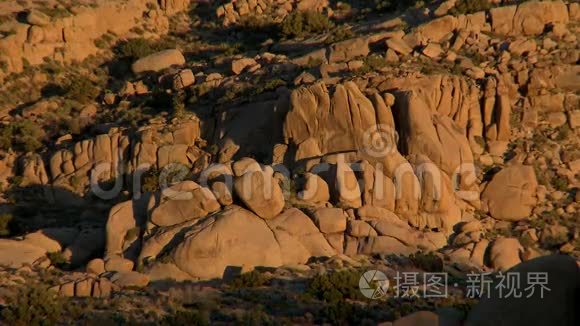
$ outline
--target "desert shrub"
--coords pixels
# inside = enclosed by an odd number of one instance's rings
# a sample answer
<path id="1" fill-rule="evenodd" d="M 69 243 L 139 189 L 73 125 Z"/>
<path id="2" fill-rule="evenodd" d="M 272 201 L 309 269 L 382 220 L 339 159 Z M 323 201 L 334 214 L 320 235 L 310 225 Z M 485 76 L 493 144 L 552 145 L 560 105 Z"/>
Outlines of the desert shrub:
<path id="1" fill-rule="evenodd" d="M 378 320 L 384 320 L 384 313 L 379 310 L 384 310 L 384 308 L 376 309 L 371 309 L 375 307 L 365 307 L 342 300 L 337 302 L 326 305 L 315 314 L 316 321 L 321 324 L 342 325 L 375 325 Z"/>
<path id="2" fill-rule="evenodd" d="M 50 17 L 56 19 L 62 18 L 69 17 L 73 15 L 67 8 L 60 6 L 49 6 L 42 8 L 41 11 Z"/>
<path id="3" fill-rule="evenodd" d="M 569 137 L 571 130 L 567 123 L 562 126 L 558 129 L 558 133 L 556 136 L 555 140 L 560 141 L 566 140 Z"/>
<path id="4" fill-rule="evenodd" d="M 0 148 L 4 150 L 8 150 L 13 147 L 12 146 L 13 128 L 9 125 L 0 125 Z"/>
<path id="5" fill-rule="evenodd" d="M 326 44 L 330 44 L 341 41 L 349 39 L 354 37 L 354 32 L 346 26 L 342 25 L 337 27 L 332 30 L 330 35 L 329 36 L 325 41 Z"/>
<path id="6" fill-rule="evenodd" d="M 194 104 L 200 101 L 204 98 L 208 96 L 212 93 L 212 88 L 207 84 L 209 83 L 202 83 L 200 84 L 196 84 L 190 87 L 189 90 L 189 97 L 186 101 L 190 104 Z"/>
<path id="7" fill-rule="evenodd" d="M 297 37 L 301 37 L 313 34 L 317 34 L 329 31 L 334 25 L 326 15 L 312 11 L 296 11 L 285 17 L 281 24 L 281 30 L 282 36 L 288 38 Z"/>
<path id="8" fill-rule="evenodd" d="M 520 128 L 523 116 L 523 114 L 522 110 L 518 109 L 513 109 L 510 116 L 510 126 L 513 128 Z"/>
<path id="9" fill-rule="evenodd" d="M 50 261 L 52 266 L 62 269 L 63 269 L 69 266 L 69 262 L 68 261 L 65 257 L 62 252 L 51 252 L 47 253 L 47 257 L 48 257 Z"/>
<path id="10" fill-rule="evenodd" d="M 142 185 L 141 187 L 143 192 L 154 192 L 160 189 L 159 183 L 159 179 L 160 171 L 158 170 L 154 167 L 153 167 L 143 174 L 142 179 Z"/>
<path id="11" fill-rule="evenodd" d="M 11 301 L 11 305 L 1 311 L 1 316 L 0 321 L 4 321 L 8 325 L 20 326 L 37 325 L 55 325 L 61 318 L 63 302 L 61 298 L 54 292 L 49 290 L 47 286 L 38 284 L 28 284 L 19 288 Z"/>
<path id="12" fill-rule="evenodd" d="M 545 225 L 543 231 L 542 230 L 541 244 L 543 248 L 549 249 L 558 247 L 569 240 L 568 234 L 564 232 L 556 232 L 556 233 L 548 231 L 547 228 L 551 227 L 551 225 Z"/>
<path id="13" fill-rule="evenodd" d="M 567 178 L 560 176 L 556 176 L 552 178 L 550 182 L 554 189 L 558 190 L 559 191 L 567 191 L 568 187 L 568 182 Z"/>
<path id="14" fill-rule="evenodd" d="M 138 59 L 146 56 L 151 54 L 155 52 L 155 50 L 152 42 L 143 38 L 136 38 L 134 39 L 130 39 L 118 45 L 116 51 L 119 56 L 123 57 L 127 57 L 133 59 Z"/>
<path id="15" fill-rule="evenodd" d="M 553 172 L 550 170 L 542 171 L 542 170 L 538 164 L 534 165 L 534 169 L 537 180 L 540 185 L 548 186 L 550 183 L 550 181 L 553 176 Z"/>
<path id="16" fill-rule="evenodd" d="M 113 34 L 109 33 L 105 33 L 99 38 L 94 41 L 95 46 L 101 49 L 106 49 L 110 47 L 115 37 Z"/>
<path id="17" fill-rule="evenodd" d="M 239 320 L 237 324 L 242 325 L 252 326 L 257 325 L 255 326 L 262 325 L 276 325 L 280 323 L 277 323 L 264 311 L 262 306 L 258 306 L 253 309 L 245 312 L 242 316 L 241 320 Z"/>
<path id="18" fill-rule="evenodd" d="M 366 74 L 366 73 L 378 70 L 386 66 L 387 64 L 386 60 L 381 56 L 377 54 L 373 54 L 364 58 L 363 62 L 363 66 L 357 71 L 362 74 Z"/>
<path id="19" fill-rule="evenodd" d="M 308 60 L 307 64 L 304 66 L 307 68 L 314 68 L 320 66 L 322 63 L 323 65 L 323 60 L 321 58 L 317 58 L 309 57 Z"/>
<path id="20" fill-rule="evenodd" d="M 159 324 L 161 325 L 182 326 L 203 326 L 208 325 L 208 317 L 203 313 L 197 310 L 177 310 L 174 314 L 166 316 Z"/>
<path id="21" fill-rule="evenodd" d="M 359 282 L 361 275 L 360 271 L 356 270 L 343 270 L 315 276 L 309 284 L 306 293 L 323 301 L 334 303 L 346 299 L 363 299 L 359 289 Z"/>
<path id="22" fill-rule="evenodd" d="M 186 112 L 185 99 L 185 95 L 183 92 L 179 92 L 173 95 L 172 101 L 173 115 L 177 118 L 183 118 Z"/>
<path id="23" fill-rule="evenodd" d="M 396 1 L 386 0 L 374 0 L 374 8 L 372 8 L 376 11 L 383 12 L 388 11 L 392 11 L 397 9 L 397 5 Z"/>
<path id="24" fill-rule="evenodd" d="M 240 17 L 238 24 L 238 28 L 242 30 L 247 31 L 253 33 L 269 34 L 275 31 L 275 24 L 271 16 L 266 15 L 258 16 L 249 15 Z"/>
<path id="25" fill-rule="evenodd" d="M 13 217 L 11 214 L 3 213 L 5 214 L 0 214 L 0 236 L 10 236 L 11 232 L 11 225 L 13 221 Z"/>
<path id="26" fill-rule="evenodd" d="M 0 71 L 7 72 L 8 70 L 8 63 L 6 61 L 2 60 L 0 60 Z"/>
<path id="27" fill-rule="evenodd" d="M 424 5 L 428 3 L 433 2 L 433 0 L 374 0 L 373 7 L 374 11 L 381 12 L 389 12 L 397 10 L 403 10 L 410 7 L 420 8 L 426 6 Z"/>
<path id="28" fill-rule="evenodd" d="M 220 44 L 219 45 L 219 50 L 226 56 L 230 56 L 244 52 L 243 51 L 243 46 L 241 43 L 237 42 L 233 43 L 224 42 Z"/>
<path id="29" fill-rule="evenodd" d="M 230 286 L 235 289 L 246 288 L 250 288 L 259 287 L 265 285 L 270 279 L 263 274 L 258 271 L 254 270 L 253 271 L 239 275 L 230 282 Z"/>
<path id="30" fill-rule="evenodd" d="M 459 0 L 455 5 L 450 11 L 451 14 L 456 15 L 466 14 L 470 14 L 481 11 L 485 11 L 492 8 L 492 3 L 488 0 Z"/>
<path id="31" fill-rule="evenodd" d="M 436 255 L 431 252 L 427 253 L 428 254 L 422 253 L 418 253 L 414 254 L 409 257 L 414 264 L 418 267 L 425 271 L 430 272 L 439 272 L 443 271 L 443 261 L 440 257 Z"/>
<path id="32" fill-rule="evenodd" d="M 41 129 L 30 120 L 18 120 L 6 125 L 0 126 L 0 148 L 6 150 L 11 149 L 28 152 L 34 152 L 43 146 L 42 145 L 41 138 L 43 137 L 43 133 Z"/>
<path id="33" fill-rule="evenodd" d="M 249 95 L 251 96 L 255 96 L 263 93 L 276 90 L 279 87 L 284 86 L 287 84 L 284 80 L 277 78 L 266 81 L 265 83 L 264 83 L 260 85 L 251 91 Z"/>
<path id="34" fill-rule="evenodd" d="M 154 53 L 166 49 L 175 48 L 176 44 L 170 41 L 162 39 L 163 40 L 151 40 L 143 38 L 134 38 L 118 43 L 114 50 L 114 51 L 119 57 L 126 58 L 133 60 L 136 60 Z"/>
<path id="35" fill-rule="evenodd" d="M 89 77 L 81 75 L 71 75 L 68 81 L 63 88 L 65 92 L 66 97 L 80 103 L 86 103 L 90 101 L 95 99 L 100 93 L 100 89 L 96 85 Z"/>

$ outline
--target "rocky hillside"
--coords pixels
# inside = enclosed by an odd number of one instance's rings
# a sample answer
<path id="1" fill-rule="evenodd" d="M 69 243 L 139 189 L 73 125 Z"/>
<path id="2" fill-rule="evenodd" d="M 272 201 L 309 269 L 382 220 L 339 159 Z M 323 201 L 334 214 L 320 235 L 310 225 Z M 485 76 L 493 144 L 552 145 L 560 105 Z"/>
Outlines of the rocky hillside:
<path id="1" fill-rule="evenodd" d="M 405 1 L 247 0 L 206 2 L 169 0 L 0 1 L 0 231 L 0 323 L 37 325 L 41 316 L 51 324 L 94 323 L 209 324 L 245 323 L 443 325 L 543 324 L 573 325 L 578 302 L 580 254 L 580 5 L 572 1 L 493 1 L 489 0 Z M 546 297 L 521 300 L 502 296 L 501 283 L 503 273 L 548 274 Z M 381 300 L 365 299 L 361 275 L 370 270 L 383 271 L 392 285 Z M 400 273 L 414 273 L 422 278 L 421 289 L 413 298 L 400 297 Z M 432 273 L 445 274 L 445 296 L 429 297 L 426 278 Z M 493 275 L 496 289 L 474 297 L 473 275 Z M 529 278 L 522 281 L 523 288 L 534 286 Z"/>

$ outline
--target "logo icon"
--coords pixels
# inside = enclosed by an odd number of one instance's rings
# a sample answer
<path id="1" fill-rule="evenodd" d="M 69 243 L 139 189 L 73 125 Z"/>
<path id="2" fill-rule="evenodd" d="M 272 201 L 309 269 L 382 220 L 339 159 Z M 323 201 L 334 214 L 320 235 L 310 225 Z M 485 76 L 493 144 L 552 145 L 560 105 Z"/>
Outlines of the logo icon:
<path id="1" fill-rule="evenodd" d="M 364 132 L 363 137 L 363 148 L 367 155 L 369 155 L 375 158 L 384 158 L 385 156 L 396 152 L 399 136 L 396 130 L 388 125 L 378 124 L 371 127 Z"/>
<path id="2" fill-rule="evenodd" d="M 369 270 L 363 274 L 359 280 L 359 288 L 362 294 L 366 297 L 370 299 L 379 299 L 386 296 L 389 285 L 389 280 L 383 272 L 376 270 Z"/>

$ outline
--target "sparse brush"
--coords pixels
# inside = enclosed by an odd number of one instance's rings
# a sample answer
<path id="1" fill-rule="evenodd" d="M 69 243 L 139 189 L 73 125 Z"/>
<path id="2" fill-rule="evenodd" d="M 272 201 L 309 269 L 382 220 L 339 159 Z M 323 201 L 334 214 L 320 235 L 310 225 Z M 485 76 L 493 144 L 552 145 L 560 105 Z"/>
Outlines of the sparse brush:
<path id="1" fill-rule="evenodd" d="M 65 94 L 66 97 L 80 103 L 86 103 L 95 99 L 100 93 L 100 89 L 96 85 L 89 77 L 81 75 L 72 75 L 64 86 Z"/>
<path id="2" fill-rule="evenodd" d="M 231 281 L 230 286 L 234 289 L 259 287 L 265 285 L 270 279 L 262 273 L 255 270 L 250 272 L 242 274 L 238 276 Z"/>
<path id="3" fill-rule="evenodd" d="M 174 43 L 165 39 L 155 41 L 143 38 L 134 38 L 120 43 L 116 46 L 115 53 L 119 56 L 125 58 L 129 58 L 133 60 L 136 60 L 162 50 L 173 48 L 176 47 Z"/>
<path id="4" fill-rule="evenodd" d="M 286 16 L 281 25 L 281 33 L 284 38 L 302 37 L 314 34 L 318 34 L 329 31 L 334 25 L 327 16 L 317 12 L 311 11 L 295 11 L 289 15 Z"/>
<path id="5" fill-rule="evenodd" d="M 62 252 L 50 252 L 46 254 L 50 261 L 52 266 L 62 269 L 63 269 L 69 266 L 69 262 L 68 261 L 65 257 Z"/>
<path id="6" fill-rule="evenodd" d="M 354 34 L 352 30 L 346 26 L 342 25 L 332 30 L 329 36 L 325 41 L 326 44 L 330 44 L 338 42 L 349 39 L 354 37 Z"/>
<path id="7" fill-rule="evenodd" d="M 427 253 L 418 253 L 414 254 L 409 257 L 414 264 L 425 271 L 430 272 L 439 272 L 443 271 L 443 260 L 438 256 L 431 252 Z"/>
<path id="8" fill-rule="evenodd" d="M 374 71 L 379 70 L 387 65 L 387 63 L 385 59 L 380 55 L 376 54 L 372 54 L 366 57 L 365 57 L 363 61 L 363 66 L 357 71 L 361 74 L 366 74 L 366 73 Z"/>
<path id="9" fill-rule="evenodd" d="M 357 270 L 343 270 L 315 276 L 308 285 L 307 294 L 324 301 L 334 303 L 346 299 L 361 299 L 362 295 L 359 289 L 359 281 L 361 276 L 361 272 Z"/>
<path id="10" fill-rule="evenodd" d="M 13 217 L 11 214 L 3 213 L 5 214 L 0 214 L 0 237 L 9 236 L 10 236 L 11 232 L 10 226 L 13 221 Z"/>
<path id="11" fill-rule="evenodd" d="M 197 310 L 179 310 L 172 314 L 164 317 L 162 321 L 158 324 L 160 325 L 183 326 L 203 326 L 208 325 L 208 317 L 204 313 Z"/>
<path id="12" fill-rule="evenodd" d="M 20 326 L 37 325 L 55 325 L 61 320 L 62 310 L 64 302 L 56 293 L 48 289 L 47 285 L 35 284 L 31 284 L 27 283 L 18 289 L 12 300 L 9 301 L 10 305 L 2 310 L 0 319 L 8 325 Z"/>
<path id="13" fill-rule="evenodd" d="M 0 148 L 6 150 L 12 149 L 15 150 L 29 152 L 34 152 L 42 147 L 42 142 L 43 132 L 32 120 L 18 120 L 6 125 L 0 126 Z"/>
<path id="14" fill-rule="evenodd" d="M 470 14 L 482 11 L 486 11 L 492 8 L 493 6 L 490 0 L 459 0 L 455 5 L 449 12 L 453 15 L 458 16 L 456 15 L 461 15 Z"/>

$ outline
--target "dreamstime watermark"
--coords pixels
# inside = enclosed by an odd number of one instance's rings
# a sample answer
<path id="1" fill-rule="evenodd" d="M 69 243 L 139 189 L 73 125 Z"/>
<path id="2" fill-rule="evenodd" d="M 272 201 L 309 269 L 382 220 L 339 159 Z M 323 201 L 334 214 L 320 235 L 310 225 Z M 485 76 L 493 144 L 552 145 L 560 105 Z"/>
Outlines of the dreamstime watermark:
<path id="1" fill-rule="evenodd" d="M 535 297 L 543 298 L 550 290 L 549 286 L 548 272 L 533 272 L 521 273 L 517 272 L 479 273 L 469 273 L 461 285 L 456 282 L 449 284 L 449 278 L 447 272 L 397 272 L 390 280 L 383 272 L 376 270 L 369 270 L 362 274 L 359 280 L 359 289 L 362 295 L 369 299 L 378 300 L 389 297 L 405 299 L 428 298 L 448 298 L 450 287 L 464 288 L 464 297 L 472 299 L 478 299 L 495 297 L 501 299 L 513 298 L 518 299 L 525 299 Z"/>
<path id="2" fill-rule="evenodd" d="M 363 145 L 363 151 L 368 155 L 375 158 L 385 157 L 396 152 L 399 139 L 399 135 L 393 127 L 383 124 L 378 124 L 368 129 L 364 132 L 362 137 Z"/>
<path id="3" fill-rule="evenodd" d="M 372 167 L 368 170 L 364 169 L 363 164 L 346 162 L 345 154 L 336 155 L 334 164 L 324 162 L 315 164 L 308 172 L 323 177 L 309 179 L 299 193 L 302 200 L 307 201 L 317 196 L 319 189 L 330 187 L 331 193 L 339 188 L 341 198 L 351 200 L 361 196 L 365 189 L 372 189 L 373 200 L 382 201 L 398 200 L 402 198 L 424 199 L 436 202 L 443 200 L 447 193 L 453 192 L 456 196 L 467 201 L 477 200 L 479 196 L 477 189 L 477 171 L 474 163 L 461 163 L 451 174 L 443 172 L 438 165 L 429 161 L 411 164 L 405 160 L 397 151 L 399 136 L 394 128 L 379 123 L 355 137 L 362 140 L 362 144 L 356 145 L 361 148 L 353 152 L 368 157 L 367 161 Z M 189 192 L 192 190 L 173 186 L 185 180 L 195 181 L 201 188 L 210 189 L 216 179 L 224 183 L 231 193 L 235 187 L 249 197 L 258 196 L 259 199 L 267 200 L 273 197 L 273 183 L 279 182 L 286 183 L 283 189 L 290 188 L 293 178 L 291 170 L 282 164 L 267 165 L 251 164 L 246 167 L 246 173 L 234 178 L 231 165 L 215 163 L 209 166 L 192 178 L 192 168 L 183 163 L 170 163 L 160 168 L 157 175 L 147 177 L 158 178 L 155 182 L 166 197 L 185 200 L 192 198 L 187 193 L 181 194 L 177 192 Z M 112 162 L 98 162 L 90 172 L 90 191 L 97 197 L 103 199 L 114 199 L 126 187 L 136 200 L 142 196 L 144 178 L 152 167 L 158 168 L 154 162 L 146 162 L 138 164 L 141 158 L 137 157 L 128 164 L 124 164 L 123 154 L 120 149 L 117 159 Z M 211 190 L 203 193 L 211 197 Z M 368 179 L 371 171 L 372 178 Z"/>
<path id="4" fill-rule="evenodd" d="M 419 200 L 426 196 L 436 202 L 442 200 L 444 193 L 453 191 L 458 197 L 468 201 L 479 199 L 479 191 L 464 189 L 465 180 L 471 180 L 472 184 L 476 183 L 475 168 L 465 163 L 460 171 L 451 178 L 450 182 L 446 180 L 441 171 L 434 163 L 424 163 L 415 165 L 405 162 L 397 167 L 391 177 L 387 176 L 381 163 L 373 164 L 372 186 L 366 185 L 364 170 L 356 163 L 333 164 L 325 163 L 318 164 L 310 173 L 320 176 L 329 176 L 333 179 L 313 179 L 306 183 L 306 188 L 300 190 L 301 199 L 307 201 L 315 197 L 319 189 L 326 187 L 339 187 L 341 198 L 351 200 L 360 197 L 364 188 L 371 188 L 373 199 L 380 200 L 392 199 L 397 200 L 405 197 Z M 181 190 L 171 188 L 177 183 L 189 180 L 194 181 L 202 187 L 210 188 L 212 183 L 218 180 L 226 184 L 227 188 L 232 192 L 235 180 L 240 179 L 240 190 L 249 195 L 254 192 L 266 199 L 272 198 L 273 182 L 289 182 L 292 178 L 290 170 L 281 164 L 271 167 L 263 165 L 261 170 L 252 170 L 238 177 L 234 177 L 229 166 L 224 164 L 212 164 L 195 179 L 190 178 L 190 169 L 186 164 L 172 163 L 161 168 L 159 174 L 155 177 L 160 190 L 167 190 L 168 197 L 188 199 L 172 192 Z M 103 199 L 112 199 L 119 195 L 125 186 L 133 193 L 135 200 L 141 197 L 144 177 L 152 165 L 148 164 L 139 165 L 133 172 L 127 174 L 119 167 L 113 175 L 110 163 L 100 162 L 90 172 L 90 190 L 97 197 Z M 470 173 L 459 173 L 466 170 Z M 252 177 L 256 172 L 258 176 Z"/>

